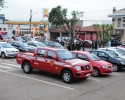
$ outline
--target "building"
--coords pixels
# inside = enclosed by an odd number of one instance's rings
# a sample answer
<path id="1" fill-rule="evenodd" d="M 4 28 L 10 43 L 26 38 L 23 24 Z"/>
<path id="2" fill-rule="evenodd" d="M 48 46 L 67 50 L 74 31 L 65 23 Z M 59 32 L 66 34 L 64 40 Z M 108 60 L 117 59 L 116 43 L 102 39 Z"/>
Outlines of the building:
<path id="1" fill-rule="evenodd" d="M 108 16 L 108 17 L 112 17 L 112 23 L 114 26 L 114 38 L 121 41 L 121 42 L 125 43 L 125 8 L 118 10 L 116 10 L 116 7 L 113 7 L 113 14 L 109 15 Z"/>

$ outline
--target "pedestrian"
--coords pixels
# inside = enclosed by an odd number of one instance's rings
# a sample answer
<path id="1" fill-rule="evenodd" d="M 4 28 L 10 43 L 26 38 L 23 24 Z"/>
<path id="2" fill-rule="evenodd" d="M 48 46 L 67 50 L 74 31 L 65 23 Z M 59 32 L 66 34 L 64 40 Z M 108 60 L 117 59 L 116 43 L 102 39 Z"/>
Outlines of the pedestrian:
<path id="1" fill-rule="evenodd" d="M 95 49 L 98 49 L 98 41 L 96 39 L 95 44 Z"/>
<path id="2" fill-rule="evenodd" d="M 85 44 L 83 40 L 81 42 L 81 47 L 84 52 L 85 49 Z"/>
<path id="3" fill-rule="evenodd" d="M 96 48 L 95 47 L 95 41 L 93 39 L 92 44 L 92 49 Z"/>
<path id="4" fill-rule="evenodd" d="M 81 46 L 80 47 L 80 43 L 77 39 L 76 44 L 76 50 L 79 51 Z"/>
<path id="5" fill-rule="evenodd" d="M 111 47 L 111 40 L 109 40 L 108 43 L 108 47 Z"/>

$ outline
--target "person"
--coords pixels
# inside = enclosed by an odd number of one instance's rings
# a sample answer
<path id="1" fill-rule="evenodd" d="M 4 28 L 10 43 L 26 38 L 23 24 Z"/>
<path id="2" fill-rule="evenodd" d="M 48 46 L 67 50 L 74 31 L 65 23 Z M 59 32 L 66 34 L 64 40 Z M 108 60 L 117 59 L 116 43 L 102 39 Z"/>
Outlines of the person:
<path id="1" fill-rule="evenodd" d="M 92 44 L 92 49 L 96 48 L 95 47 L 95 41 L 93 39 Z"/>
<path id="2" fill-rule="evenodd" d="M 108 43 L 108 47 L 111 47 L 111 40 L 109 40 Z"/>
<path id="3" fill-rule="evenodd" d="M 95 49 L 98 49 L 98 41 L 96 39 L 95 44 Z"/>
<path id="4" fill-rule="evenodd" d="M 85 48 L 84 50 L 85 46 L 83 39 L 81 42 L 81 46 L 84 52 Z"/>
<path id="5" fill-rule="evenodd" d="M 81 49 L 80 44 L 80 43 L 77 39 L 76 44 L 76 50 L 79 51 Z"/>

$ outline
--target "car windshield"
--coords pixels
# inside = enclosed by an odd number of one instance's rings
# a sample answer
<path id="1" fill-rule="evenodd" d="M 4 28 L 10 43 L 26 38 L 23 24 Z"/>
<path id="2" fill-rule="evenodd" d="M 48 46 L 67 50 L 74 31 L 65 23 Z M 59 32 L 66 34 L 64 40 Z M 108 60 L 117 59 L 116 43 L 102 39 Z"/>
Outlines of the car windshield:
<path id="1" fill-rule="evenodd" d="M 24 47 L 29 46 L 25 43 L 20 43 L 18 44 L 22 47 Z"/>
<path id="2" fill-rule="evenodd" d="M 46 45 L 44 43 L 38 42 L 37 45 L 42 47 L 46 47 Z"/>
<path id="3" fill-rule="evenodd" d="M 14 48 L 11 44 L 7 43 L 0 43 L 0 45 L 4 48 Z"/>
<path id="4" fill-rule="evenodd" d="M 100 58 L 93 54 L 87 54 L 87 56 L 91 59 L 95 61 L 97 61 L 102 60 Z"/>
<path id="5" fill-rule="evenodd" d="M 120 53 L 122 56 L 125 55 L 125 52 L 123 50 L 119 49 L 115 50 Z"/>
<path id="6" fill-rule="evenodd" d="M 22 38 L 20 37 L 15 37 L 15 40 L 22 41 Z"/>
<path id="7" fill-rule="evenodd" d="M 109 51 L 106 51 L 108 55 L 112 57 L 113 58 L 119 57 L 117 55 Z"/>
<path id="8" fill-rule="evenodd" d="M 11 39 L 11 35 L 5 34 L 3 34 L 1 35 L 3 39 Z"/>
<path id="9" fill-rule="evenodd" d="M 59 43 L 53 43 L 56 45 L 54 46 L 61 47 L 63 46 Z"/>
<path id="10" fill-rule="evenodd" d="M 57 52 L 59 56 L 62 60 L 67 60 L 76 59 L 76 58 L 70 51 L 66 50 L 58 50 Z"/>

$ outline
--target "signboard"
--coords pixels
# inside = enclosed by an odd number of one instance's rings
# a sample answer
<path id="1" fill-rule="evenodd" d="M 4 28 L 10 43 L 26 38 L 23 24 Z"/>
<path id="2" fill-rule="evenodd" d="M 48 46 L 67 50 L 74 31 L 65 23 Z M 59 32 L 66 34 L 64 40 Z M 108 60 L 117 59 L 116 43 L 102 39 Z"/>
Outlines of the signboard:
<path id="1" fill-rule="evenodd" d="M 111 14 L 107 16 L 109 17 L 116 18 L 120 18 L 125 17 L 125 14 Z"/>
<path id="2" fill-rule="evenodd" d="M 49 14 L 47 13 L 49 13 L 48 10 L 49 9 L 43 8 L 43 20 L 48 20 L 48 18 Z"/>

